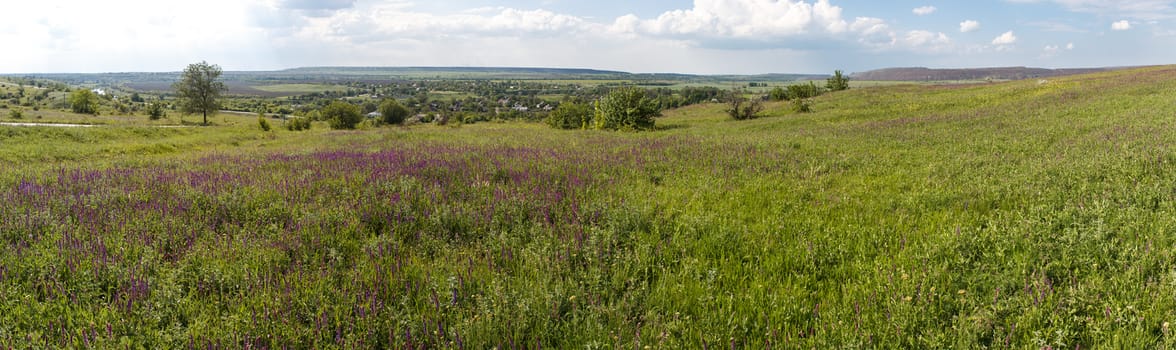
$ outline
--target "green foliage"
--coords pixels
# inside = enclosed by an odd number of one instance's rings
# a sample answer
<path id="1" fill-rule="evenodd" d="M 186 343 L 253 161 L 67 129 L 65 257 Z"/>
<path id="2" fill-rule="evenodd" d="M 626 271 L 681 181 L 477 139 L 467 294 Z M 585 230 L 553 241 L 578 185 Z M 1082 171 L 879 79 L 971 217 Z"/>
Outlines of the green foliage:
<path id="1" fill-rule="evenodd" d="M 367 114 L 372 112 L 376 112 L 379 109 L 380 105 L 375 102 L 371 100 L 365 100 L 360 106 L 361 110 L 361 114 Z"/>
<path id="2" fill-rule="evenodd" d="M 548 115 L 545 121 L 549 126 L 560 129 L 586 129 L 592 125 L 593 110 L 588 104 L 580 102 L 575 102 L 569 101 L 562 104 L 550 113 Z"/>
<path id="3" fill-rule="evenodd" d="M 187 114 L 202 114 L 204 126 L 208 124 L 208 115 L 214 115 L 221 108 L 219 99 L 222 93 L 228 90 L 227 86 L 219 80 L 222 70 L 219 65 L 214 65 L 204 61 L 188 65 L 183 72 L 180 80 L 174 83 L 173 87 L 179 99 L 180 110 Z"/>
<path id="4" fill-rule="evenodd" d="M 575 349 L 792 349 L 1170 349 L 1176 347 L 1176 250 L 1176 149 L 1171 117 L 1176 111 L 1176 67 L 1168 66 L 1051 79 L 1049 84 L 1027 81 L 960 86 L 891 86 L 847 91 L 819 98 L 824 107 L 810 115 L 729 123 L 721 103 L 665 111 L 670 128 L 646 134 L 545 132 L 547 126 L 522 123 L 473 125 L 456 128 L 377 129 L 319 135 L 256 132 L 253 122 L 205 128 L 0 128 L 0 224 L 0 348 L 68 348 Z"/>
<path id="5" fill-rule="evenodd" d="M 836 70 L 833 75 L 827 79 L 826 89 L 833 92 L 847 90 L 850 88 L 849 84 L 849 80 L 848 76 L 845 76 L 841 70 Z"/>
<path id="6" fill-rule="evenodd" d="M 733 120 L 748 120 L 757 118 L 759 113 L 763 110 L 762 100 L 758 98 L 754 98 L 748 99 L 742 90 L 733 90 L 728 93 L 727 100 L 728 107 L 726 112 Z"/>
<path id="7" fill-rule="evenodd" d="M 398 125 L 402 124 L 408 117 L 411 112 L 396 100 L 389 98 L 380 103 L 378 110 L 381 115 L 382 121 L 387 124 Z"/>
<path id="8" fill-rule="evenodd" d="M 787 100 L 804 99 L 816 97 L 821 94 L 821 90 L 815 83 L 810 81 L 806 84 L 796 84 L 788 86 L 787 91 Z"/>
<path id="9" fill-rule="evenodd" d="M 148 104 L 147 109 L 148 115 L 150 120 L 158 120 L 162 118 L 166 115 L 163 107 L 162 103 L 158 102 L 155 102 Z"/>
<path id="10" fill-rule="evenodd" d="M 320 114 L 329 124 L 332 129 L 355 129 L 358 124 L 363 120 L 363 116 L 359 107 L 349 103 L 341 101 L 333 101 L 328 106 L 321 109 Z"/>
<path id="11" fill-rule="evenodd" d="M 262 131 L 266 131 L 267 132 L 271 130 L 271 126 L 266 117 L 264 113 L 258 113 L 258 119 L 259 127 L 260 127 Z"/>
<path id="12" fill-rule="evenodd" d="M 286 125 L 287 130 L 294 131 L 298 131 L 309 130 L 311 127 L 311 119 L 303 117 L 294 117 L 287 120 Z"/>
<path id="13" fill-rule="evenodd" d="M 68 99 L 71 110 L 75 113 L 98 115 L 98 98 L 95 93 L 87 89 L 81 88 L 70 93 Z"/>
<path id="14" fill-rule="evenodd" d="M 812 100 L 807 98 L 797 98 L 791 100 L 790 105 L 791 110 L 796 113 L 808 113 L 812 112 Z"/>
<path id="15" fill-rule="evenodd" d="M 788 92 L 785 88 L 777 86 L 770 91 L 769 96 L 770 100 L 775 101 L 781 101 L 789 99 Z"/>
<path id="16" fill-rule="evenodd" d="M 19 107 L 13 107 L 9 112 L 9 114 L 10 118 L 15 119 L 21 119 L 23 116 L 23 109 Z"/>
<path id="17" fill-rule="evenodd" d="M 655 118 L 662 114 L 655 103 L 646 97 L 646 90 L 634 87 L 621 87 L 610 92 L 596 102 L 594 118 L 595 128 L 602 130 L 649 130 L 654 128 Z"/>

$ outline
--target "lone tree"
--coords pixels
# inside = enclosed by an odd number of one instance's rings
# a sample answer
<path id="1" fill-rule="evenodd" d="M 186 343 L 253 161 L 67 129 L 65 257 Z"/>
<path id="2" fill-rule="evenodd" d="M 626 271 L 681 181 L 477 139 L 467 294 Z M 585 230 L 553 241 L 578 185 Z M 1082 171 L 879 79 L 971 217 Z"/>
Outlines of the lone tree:
<path id="1" fill-rule="evenodd" d="M 832 77 L 828 78 L 827 83 L 827 89 L 831 91 L 840 91 L 849 89 L 849 78 L 843 74 L 842 70 L 835 70 L 835 71 Z"/>
<path id="2" fill-rule="evenodd" d="M 194 114 L 198 113 L 203 115 L 203 124 L 207 125 L 208 114 L 216 114 L 220 107 L 218 100 L 222 92 L 227 91 L 226 85 L 218 80 L 223 72 L 219 65 L 213 65 L 204 61 L 188 65 L 182 75 L 180 80 L 172 85 L 180 99 L 179 106 L 184 113 Z"/>
<path id="3" fill-rule="evenodd" d="M 384 123 L 398 125 L 403 123 L 407 118 L 409 114 L 409 110 L 394 99 L 387 99 L 378 106 L 378 110 Z"/>
<path id="4" fill-rule="evenodd" d="M 92 114 L 97 114 L 98 110 L 98 98 L 96 94 L 90 90 L 82 88 L 71 92 L 68 98 L 71 110 L 75 113 Z"/>
<path id="5" fill-rule="evenodd" d="M 647 98 L 645 89 L 630 87 L 623 87 L 612 91 L 596 102 L 594 122 L 596 129 L 609 130 L 649 130 L 654 128 L 655 124 L 654 118 L 661 116 L 660 110 L 656 103 Z"/>
<path id="6" fill-rule="evenodd" d="M 726 111 L 734 120 L 747 120 L 757 118 L 759 113 L 764 109 L 760 98 L 756 98 L 748 99 L 742 90 L 733 90 L 729 92 L 728 101 L 729 108 Z"/>

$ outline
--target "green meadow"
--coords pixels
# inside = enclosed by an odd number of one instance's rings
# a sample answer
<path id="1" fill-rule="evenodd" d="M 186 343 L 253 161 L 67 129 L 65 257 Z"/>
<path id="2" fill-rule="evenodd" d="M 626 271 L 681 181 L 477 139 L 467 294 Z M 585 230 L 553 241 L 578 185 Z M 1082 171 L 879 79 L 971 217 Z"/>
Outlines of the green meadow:
<path id="1" fill-rule="evenodd" d="M 860 86 L 814 98 L 811 113 L 792 113 L 787 103 L 769 103 L 758 120 L 732 121 L 716 103 L 665 111 L 652 132 L 565 131 L 523 122 L 407 126 L 336 132 L 317 122 L 310 131 L 260 131 L 255 117 L 217 115 L 209 127 L 157 127 L 182 124 L 176 115 L 148 124 L 110 120 L 90 128 L 0 126 L 0 311 L 0 348 L 444 348 L 448 349 L 917 348 L 1173 348 L 1176 337 L 1168 323 L 1176 321 L 1176 67 L 1167 66 L 1038 80 L 969 84 Z M 40 121 L 68 122 L 87 117 L 47 111 Z"/>

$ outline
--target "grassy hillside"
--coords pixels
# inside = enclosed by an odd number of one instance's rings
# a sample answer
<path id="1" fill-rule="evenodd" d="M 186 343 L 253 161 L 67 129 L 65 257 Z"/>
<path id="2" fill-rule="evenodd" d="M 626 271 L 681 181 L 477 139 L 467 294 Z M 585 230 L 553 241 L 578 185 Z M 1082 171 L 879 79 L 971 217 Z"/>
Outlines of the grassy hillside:
<path id="1" fill-rule="evenodd" d="M 1168 323 L 1176 320 L 1176 111 L 1176 67 L 1159 67 L 1052 79 L 952 86 L 904 85 L 855 89 L 816 98 L 812 114 L 791 114 L 785 105 L 770 105 L 764 118 L 739 123 L 726 118 L 720 105 L 700 105 L 666 112 L 657 131 L 642 134 L 551 130 L 537 124 L 489 123 L 452 127 L 424 126 L 357 131 L 261 132 L 245 119 L 206 128 L 158 129 L 127 127 L 68 129 L 0 127 L 0 245 L 0 347 L 204 347 L 423 348 L 834 348 L 1168 348 L 1176 342 Z"/>

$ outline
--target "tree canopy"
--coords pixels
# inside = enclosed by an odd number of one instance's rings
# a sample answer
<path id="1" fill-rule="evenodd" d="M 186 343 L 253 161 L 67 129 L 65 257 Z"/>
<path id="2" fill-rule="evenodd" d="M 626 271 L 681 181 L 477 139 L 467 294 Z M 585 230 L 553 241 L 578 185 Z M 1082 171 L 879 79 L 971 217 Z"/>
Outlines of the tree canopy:
<path id="1" fill-rule="evenodd" d="M 180 99 L 179 104 L 181 111 L 190 114 L 203 114 L 203 124 L 207 125 L 208 114 L 214 114 L 220 109 L 219 98 L 222 92 L 227 91 L 227 86 L 218 80 L 223 72 L 219 65 L 214 65 L 203 61 L 199 63 L 189 64 L 184 71 L 180 80 L 172 85 Z"/>

